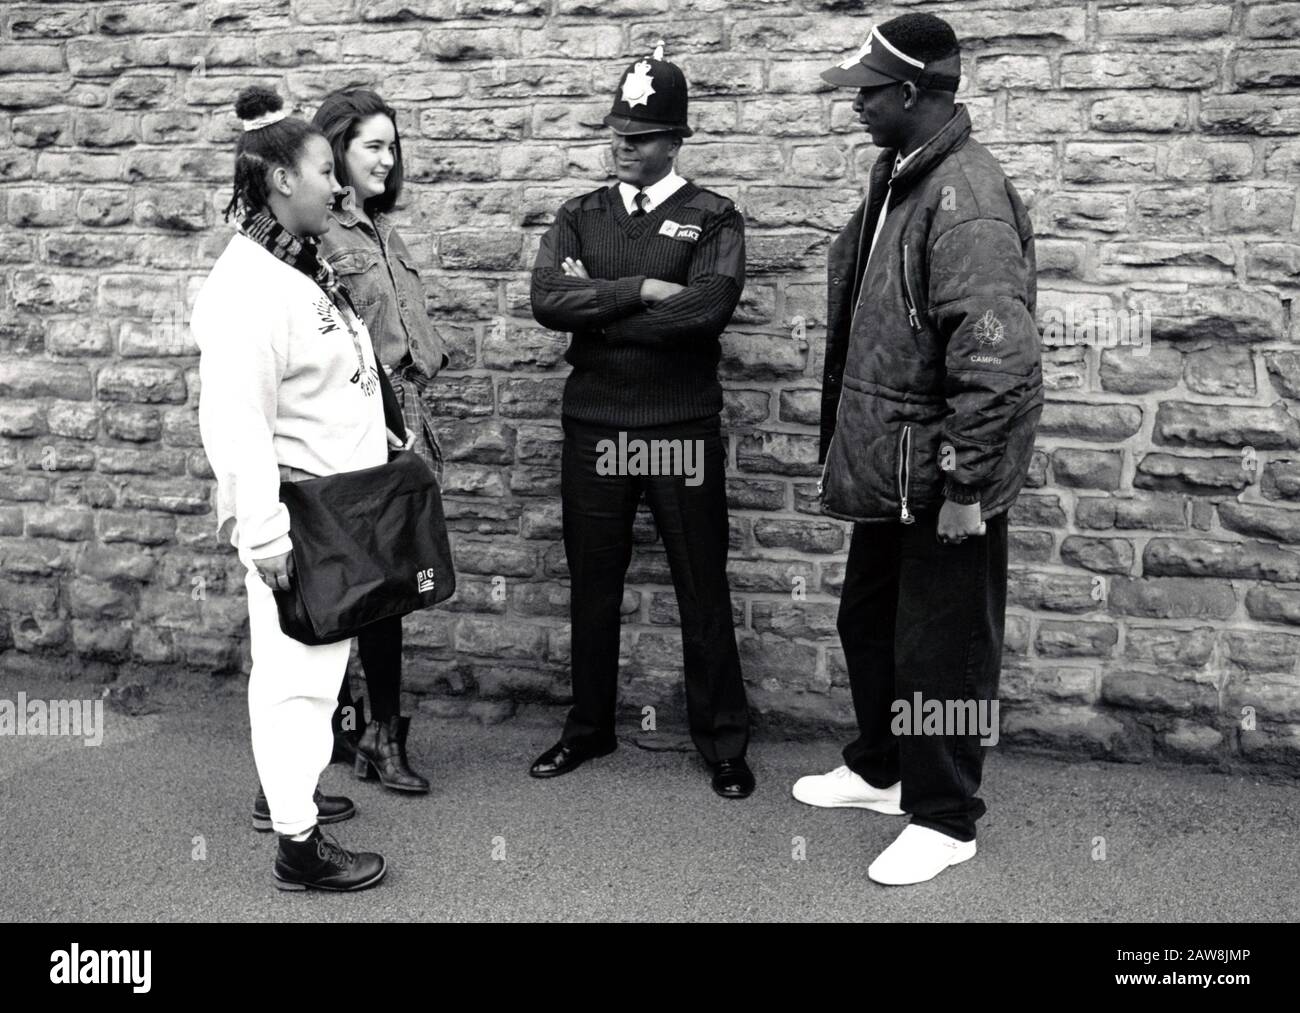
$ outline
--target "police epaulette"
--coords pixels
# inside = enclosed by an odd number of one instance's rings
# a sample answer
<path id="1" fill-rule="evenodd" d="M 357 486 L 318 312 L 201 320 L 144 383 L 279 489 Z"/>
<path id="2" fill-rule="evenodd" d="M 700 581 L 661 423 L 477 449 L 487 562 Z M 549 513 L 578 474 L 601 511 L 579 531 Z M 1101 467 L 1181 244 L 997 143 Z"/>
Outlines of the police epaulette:
<path id="1" fill-rule="evenodd" d="M 736 206 L 732 200 L 720 194 L 710 190 L 700 188 L 698 193 L 692 196 L 683 206 L 688 207 L 693 207 L 716 214 L 724 213 Z"/>
<path id="2" fill-rule="evenodd" d="M 570 199 L 562 205 L 567 212 L 590 211 L 600 209 L 603 196 L 608 188 L 603 187 L 593 191 Z"/>

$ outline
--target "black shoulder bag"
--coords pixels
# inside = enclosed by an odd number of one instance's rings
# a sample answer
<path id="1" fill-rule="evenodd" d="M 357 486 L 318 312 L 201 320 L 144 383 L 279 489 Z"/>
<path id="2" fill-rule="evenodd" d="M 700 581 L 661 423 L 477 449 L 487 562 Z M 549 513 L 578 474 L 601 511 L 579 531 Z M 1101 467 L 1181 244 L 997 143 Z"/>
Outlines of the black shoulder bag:
<path id="1" fill-rule="evenodd" d="M 413 451 L 390 452 L 390 462 L 380 466 L 300 481 L 283 481 L 279 498 L 289 510 L 293 571 L 288 591 L 274 590 L 281 629 L 288 636 L 307 645 L 329 644 L 349 638 L 372 623 L 426 608 L 448 599 L 455 591 L 455 572 L 437 478 L 427 464 Z M 386 425 L 405 442 L 407 432 L 397 400 L 382 366 L 378 368 Z"/>

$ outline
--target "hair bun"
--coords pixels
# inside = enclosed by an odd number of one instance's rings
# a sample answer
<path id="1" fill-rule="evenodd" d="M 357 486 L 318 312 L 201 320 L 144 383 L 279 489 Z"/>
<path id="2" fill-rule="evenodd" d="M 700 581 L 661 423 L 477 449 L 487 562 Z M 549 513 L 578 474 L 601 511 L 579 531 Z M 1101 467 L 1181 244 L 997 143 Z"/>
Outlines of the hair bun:
<path id="1" fill-rule="evenodd" d="M 235 101 L 235 112 L 241 121 L 248 121 L 280 110 L 283 106 L 283 101 L 276 91 L 271 88 L 260 85 L 253 85 L 242 89 Z"/>

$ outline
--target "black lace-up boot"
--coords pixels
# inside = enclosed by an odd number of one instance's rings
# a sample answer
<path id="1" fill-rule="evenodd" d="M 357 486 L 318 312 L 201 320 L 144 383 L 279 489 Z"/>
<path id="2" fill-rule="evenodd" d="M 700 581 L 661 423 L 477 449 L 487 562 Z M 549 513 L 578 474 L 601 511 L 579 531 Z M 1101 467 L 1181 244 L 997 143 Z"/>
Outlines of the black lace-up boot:
<path id="1" fill-rule="evenodd" d="M 348 851 L 332 838 L 322 833 L 318 827 L 313 827 L 311 835 L 303 842 L 294 841 L 291 836 L 281 836 L 273 871 L 276 888 L 287 891 L 300 891 L 311 889 L 339 892 L 361 890 L 377 884 L 385 875 L 386 865 L 382 856 L 374 853 Z"/>

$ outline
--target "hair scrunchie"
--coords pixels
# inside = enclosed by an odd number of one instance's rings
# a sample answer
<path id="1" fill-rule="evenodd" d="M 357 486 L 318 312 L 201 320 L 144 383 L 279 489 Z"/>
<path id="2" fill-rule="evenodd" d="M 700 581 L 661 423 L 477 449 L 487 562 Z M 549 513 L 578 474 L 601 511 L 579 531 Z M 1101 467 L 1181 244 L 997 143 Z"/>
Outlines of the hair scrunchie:
<path id="1" fill-rule="evenodd" d="M 241 121 L 245 132 L 260 129 L 285 119 L 288 114 L 285 110 L 281 109 L 276 111 L 270 112 L 258 117 L 248 120 Z"/>

